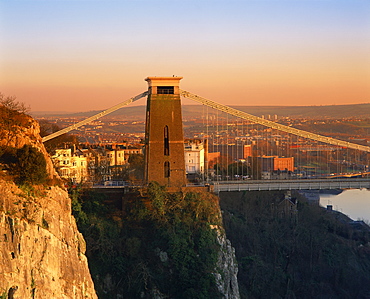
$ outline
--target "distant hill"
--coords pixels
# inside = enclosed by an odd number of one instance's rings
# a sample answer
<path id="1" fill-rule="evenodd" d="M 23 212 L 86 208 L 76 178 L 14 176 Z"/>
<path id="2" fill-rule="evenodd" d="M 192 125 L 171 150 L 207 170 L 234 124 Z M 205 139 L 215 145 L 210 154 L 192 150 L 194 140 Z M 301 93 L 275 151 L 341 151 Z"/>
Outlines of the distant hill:
<path id="1" fill-rule="evenodd" d="M 277 114 L 278 116 L 282 116 L 294 118 L 300 118 L 304 117 L 309 118 L 316 118 L 320 117 L 335 118 L 358 117 L 366 118 L 370 117 L 370 102 L 365 104 L 345 105 L 310 106 L 245 106 L 233 107 L 257 116 L 270 114 L 271 115 Z"/>
<path id="2" fill-rule="evenodd" d="M 364 103 L 366 104 L 342 105 L 309 106 L 231 106 L 234 108 L 256 116 L 278 115 L 278 117 L 303 118 L 344 118 L 353 117 L 370 118 L 370 103 Z M 133 120 L 141 120 L 145 119 L 145 105 L 141 106 L 125 107 L 119 110 L 114 112 L 109 115 L 110 118 Z M 97 111 L 91 111 L 75 113 L 51 112 L 35 112 L 31 113 L 35 118 L 46 117 L 89 117 L 102 111 L 95 110 Z M 201 117 L 204 110 L 201 105 L 183 105 L 183 118 L 192 118 Z M 212 109 L 208 109 L 208 115 L 216 114 L 216 112 Z"/>

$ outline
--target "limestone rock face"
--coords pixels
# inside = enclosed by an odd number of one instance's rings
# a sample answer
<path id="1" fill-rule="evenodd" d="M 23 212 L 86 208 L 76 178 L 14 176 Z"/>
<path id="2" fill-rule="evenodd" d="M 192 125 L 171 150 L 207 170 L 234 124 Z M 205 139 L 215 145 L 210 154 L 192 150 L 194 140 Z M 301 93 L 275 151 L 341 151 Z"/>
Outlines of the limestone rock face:
<path id="1" fill-rule="evenodd" d="M 49 187 L 45 190 L 35 191 L 31 194 L 21 190 L 13 183 L 0 180 L 0 295 L 6 295 L 11 298 L 97 298 L 89 271 L 85 251 L 85 241 L 77 229 L 75 221 L 71 213 L 71 202 L 66 191 L 59 187 Z"/>
<path id="2" fill-rule="evenodd" d="M 214 273 L 214 274 L 218 291 L 222 294 L 225 299 L 240 299 L 237 275 L 238 271 L 238 265 L 236 259 L 235 253 L 235 249 L 231 245 L 231 243 L 226 237 L 224 230 L 220 228 L 215 228 L 217 231 L 217 240 L 220 246 L 220 250 L 218 256 L 218 260 L 216 268 L 218 272 Z"/>

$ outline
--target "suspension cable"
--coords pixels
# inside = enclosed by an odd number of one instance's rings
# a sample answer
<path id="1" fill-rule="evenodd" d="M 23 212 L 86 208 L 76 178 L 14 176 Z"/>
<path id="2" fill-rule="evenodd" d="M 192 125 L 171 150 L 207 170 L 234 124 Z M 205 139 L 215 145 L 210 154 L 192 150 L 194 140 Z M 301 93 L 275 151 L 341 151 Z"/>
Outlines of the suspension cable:
<path id="1" fill-rule="evenodd" d="M 180 95 L 186 98 L 188 98 L 201 103 L 208 106 L 238 117 L 246 119 L 259 124 L 285 132 L 309 139 L 326 143 L 342 147 L 361 150 L 361 151 L 370 152 L 370 147 L 352 143 L 332 138 L 301 130 L 270 121 L 247 113 L 207 99 L 183 90 L 180 90 Z"/>
<path id="2" fill-rule="evenodd" d="M 100 118 L 115 111 L 140 99 L 148 95 L 148 91 L 146 91 L 142 93 L 125 101 L 118 104 L 108 109 L 79 122 L 63 129 L 46 136 L 42 138 L 42 142 L 45 142 L 61 135 L 69 132 L 78 128 L 79 127 L 84 125 L 90 122 Z"/>

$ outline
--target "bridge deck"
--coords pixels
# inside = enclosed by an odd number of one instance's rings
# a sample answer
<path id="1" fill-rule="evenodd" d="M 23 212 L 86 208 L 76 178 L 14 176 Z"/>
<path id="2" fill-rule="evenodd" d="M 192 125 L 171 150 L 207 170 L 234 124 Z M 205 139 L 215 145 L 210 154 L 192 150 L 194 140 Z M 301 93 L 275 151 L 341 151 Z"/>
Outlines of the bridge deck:
<path id="1" fill-rule="evenodd" d="M 365 188 L 370 189 L 370 178 L 347 178 L 345 179 L 310 179 L 288 180 L 259 180 L 237 181 L 224 181 L 212 182 L 210 183 L 211 187 L 210 189 L 217 193 L 219 192 L 236 191 L 253 191 L 276 190 L 318 190 L 341 189 L 360 189 Z M 93 186 L 94 189 L 110 189 L 139 188 L 143 186 L 131 186 L 127 185 L 121 186 Z M 205 185 L 189 185 L 189 187 L 200 187 Z"/>
<path id="2" fill-rule="evenodd" d="M 235 191 L 251 191 L 274 190 L 310 190 L 333 189 L 359 189 L 366 188 L 370 189 L 370 179 L 363 179 L 361 178 L 351 179 L 337 179 L 333 180 L 323 179 L 311 179 L 289 180 L 263 180 L 237 181 L 222 181 L 213 183 L 214 187 L 214 192 Z"/>

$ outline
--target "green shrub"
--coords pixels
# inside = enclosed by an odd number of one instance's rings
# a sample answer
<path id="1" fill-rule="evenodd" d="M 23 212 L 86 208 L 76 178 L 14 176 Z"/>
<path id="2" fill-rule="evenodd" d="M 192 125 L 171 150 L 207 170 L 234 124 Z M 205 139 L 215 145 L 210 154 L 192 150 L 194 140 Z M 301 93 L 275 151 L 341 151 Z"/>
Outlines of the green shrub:
<path id="1" fill-rule="evenodd" d="M 41 184 L 45 182 L 48 176 L 46 166 L 46 161 L 44 155 L 35 148 L 29 145 L 25 145 L 19 149 L 13 147 L 5 146 L 1 147 L 0 154 L 0 163 L 3 164 L 10 174 L 14 176 L 15 180 L 18 184 Z"/>
<path id="2" fill-rule="evenodd" d="M 47 178 L 46 161 L 44 155 L 35 148 L 29 145 L 24 145 L 22 148 L 18 149 L 16 153 L 17 161 L 14 168 L 15 175 L 17 176 L 17 180 L 21 183 L 41 184 L 45 182 Z"/>

